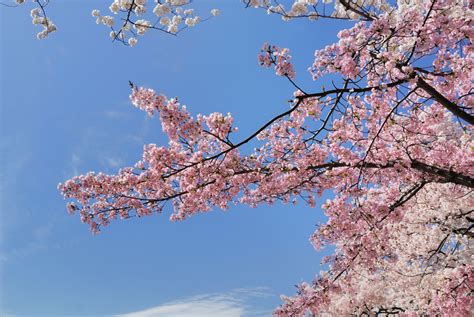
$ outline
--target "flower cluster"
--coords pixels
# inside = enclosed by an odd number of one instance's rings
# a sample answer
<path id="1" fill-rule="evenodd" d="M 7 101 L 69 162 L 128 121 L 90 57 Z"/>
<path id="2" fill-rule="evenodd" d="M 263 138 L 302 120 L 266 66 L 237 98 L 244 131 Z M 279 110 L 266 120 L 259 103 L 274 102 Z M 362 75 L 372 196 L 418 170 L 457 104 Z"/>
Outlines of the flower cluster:
<path id="1" fill-rule="evenodd" d="M 428 184 L 417 193 L 416 202 L 412 201 L 391 217 L 398 217 L 396 221 L 377 222 L 379 220 L 369 208 L 385 208 L 383 203 L 391 199 L 380 189 L 370 191 L 363 203 L 364 209 L 358 208 L 352 204 L 347 205 L 339 199 L 325 203 L 326 212 L 331 215 L 331 222 L 319 228 L 312 238 L 314 245 L 319 246 L 322 239 L 329 243 L 338 235 L 338 230 L 343 229 L 354 241 L 345 245 L 342 239 L 338 238 L 336 244 L 338 250 L 336 255 L 325 259 L 331 266 L 331 272 L 322 274 L 311 286 L 305 283 L 300 286 L 298 296 L 284 298 L 285 304 L 276 311 L 276 316 L 302 315 L 305 310 L 336 316 L 354 315 L 399 314 L 406 316 L 432 315 L 437 316 L 468 316 L 474 302 L 469 295 L 474 285 L 474 274 L 472 265 L 473 249 L 468 237 L 455 230 L 469 227 L 469 220 L 464 216 L 470 212 L 474 197 L 470 191 L 456 186 L 435 184 Z M 346 213 L 335 216 L 347 207 L 351 208 L 351 216 Z M 358 220 L 357 214 L 364 214 L 365 220 Z M 346 221 L 339 218 L 350 216 Z M 345 269 L 344 275 L 336 276 Z"/>
<path id="2" fill-rule="evenodd" d="M 472 291 L 474 287 L 473 246 L 474 165 L 472 128 L 474 121 L 473 94 L 474 54 L 471 6 L 464 0 L 433 0 L 402 2 L 388 14 L 369 9 L 360 1 L 347 8 L 344 1 L 339 3 L 364 20 L 339 33 L 337 42 L 315 52 L 315 59 L 309 70 L 315 80 L 326 74 L 336 74 L 332 89 L 311 93 L 296 89 L 289 109 L 271 119 L 254 133 L 239 142 L 233 141 L 233 117 L 229 114 L 215 113 L 193 117 L 176 98 L 168 98 L 150 89 L 133 87 L 131 98 L 133 105 L 151 115 L 158 114 L 164 131 L 170 139 L 167 146 L 145 145 L 141 161 L 112 175 L 90 173 L 78 176 L 59 185 L 59 190 L 69 202 L 68 213 L 79 214 L 95 233 L 118 218 L 141 217 L 161 212 L 166 202 L 173 203 L 172 221 L 180 220 L 217 207 L 225 210 L 232 204 L 240 203 L 255 206 L 263 204 L 306 202 L 311 208 L 325 191 L 331 191 L 334 197 L 321 205 L 328 219 L 309 239 L 316 249 L 334 245 L 335 253 L 325 259 L 328 269 L 317 276 L 312 283 L 302 283 L 294 297 L 283 297 L 284 304 L 274 312 L 278 316 L 331 315 L 468 316 L 474 309 Z M 287 77 L 296 86 L 288 50 L 265 44 L 258 59 L 263 67 L 274 67 L 277 75 Z M 298 0 L 293 11 L 303 13 L 312 3 Z M 270 5 L 270 1 L 256 0 L 247 3 L 254 6 Z M 241 146 L 251 142 L 255 147 L 253 151 L 241 152 Z M 187 1 L 167 1 L 167 5 L 183 4 Z M 380 8 L 384 3 L 373 1 L 370 6 Z M 160 7 L 158 14 L 173 14 Z"/>
<path id="3" fill-rule="evenodd" d="M 201 16 L 195 14 L 195 10 L 189 7 L 192 1 L 186 0 L 170 0 L 162 1 L 134 0 L 114 0 L 111 4 L 109 8 L 112 15 L 102 15 L 98 9 L 92 10 L 92 15 L 96 20 L 96 24 L 102 24 L 110 28 L 110 37 L 114 40 L 118 40 L 133 47 L 138 43 L 137 36 L 143 36 L 148 30 L 156 30 L 175 35 L 185 28 L 195 26 L 199 23 L 207 20 L 211 17 L 219 15 L 219 10 L 212 9 L 209 17 L 201 18 Z M 120 21 L 119 25 L 115 25 L 116 16 L 120 16 Z"/>
<path id="4" fill-rule="evenodd" d="M 135 47 L 138 41 L 137 36 L 141 36 L 151 29 L 157 30 L 174 35 L 186 28 L 194 26 L 220 14 L 219 9 L 212 9 L 209 16 L 203 18 L 199 15 L 194 14 L 194 9 L 189 7 L 191 0 L 113 0 L 109 7 L 110 14 L 102 15 L 98 9 L 92 10 L 92 15 L 96 20 L 97 24 L 102 24 L 110 28 L 110 38 Z M 386 0 L 359 0 L 355 1 L 335 0 L 334 5 L 331 4 L 332 0 L 324 0 L 320 2 L 316 0 L 292 0 L 287 6 L 279 1 L 269 0 L 243 0 L 247 7 L 262 8 L 266 10 L 268 14 L 279 14 L 285 22 L 295 18 L 305 17 L 314 20 L 321 18 L 330 18 L 356 20 L 373 20 L 377 14 L 394 10 Z M 50 33 L 56 30 L 54 24 L 46 18 L 44 7 L 50 2 L 45 0 L 32 0 L 32 2 L 37 3 L 42 10 L 43 20 L 34 19 L 34 23 L 44 25 L 44 30 L 38 34 L 38 38 L 45 38 Z M 407 1 L 399 6 L 416 6 L 417 2 Z M 26 0 L 14 0 L 18 5 L 23 4 Z M 120 23 L 116 23 L 116 16 L 120 16 Z"/>
<path id="5" fill-rule="evenodd" d="M 291 63 L 291 55 L 289 55 L 289 49 L 287 48 L 280 49 L 279 47 L 265 43 L 261 49 L 261 53 L 258 57 L 258 60 L 261 66 L 269 68 L 273 65 L 275 66 L 275 70 L 277 75 L 287 77 L 291 79 L 294 79 L 296 75 L 292 64 Z"/>
<path id="6" fill-rule="evenodd" d="M 80 212 L 82 221 L 89 224 L 93 232 L 98 232 L 100 227 L 108 225 L 110 221 L 118 217 L 127 218 L 133 213 L 138 216 L 150 215 L 155 212 L 160 212 L 164 203 L 173 197 L 181 199 L 174 201 L 177 212 L 171 216 L 173 220 L 183 219 L 198 211 L 208 210 L 215 205 L 225 208 L 230 199 L 238 194 L 241 180 L 236 178 L 230 183 L 225 180 L 226 175 L 233 172 L 233 168 L 238 162 L 238 152 L 232 148 L 229 138 L 230 134 L 236 129 L 232 127 L 233 120 L 231 116 L 215 113 L 208 116 L 199 116 L 195 119 L 190 116 L 185 106 L 181 105 L 176 98 L 168 98 L 163 95 L 157 95 L 152 89 L 134 88 L 130 97 L 133 104 L 150 115 L 159 114 L 163 130 L 170 139 L 169 148 L 161 147 L 151 144 L 145 146 L 142 160 L 133 167 L 123 169 L 115 176 L 91 173 L 77 177 L 58 186 L 66 198 L 75 198 L 77 202 L 67 207 L 70 213 Z M 216 169 L 212 160 L 201 162 L 202 158 L 211 156 L 222 151 L 227 151 L 226 157 Z M 248 178 L 243 172 L 241 178 Z M 130 184 L 134 189 L 130 190 Z"/>
<path id="7" fill-rule="evenodd" d="M 370 19 L 378 13 L 390 11 L 392 9 L 388 2 L 384 0 L 357 0 L 355 1 L 335 0 L 332 6 L 333 0 L 291 0 L 286 6 L 282 1 L 268 0 L 243 0 L 247 7 L 261 8 L 266 10 L 267 14 L 276 14 L 281 16 L 284 21 L 288 21 L 297 18 L 307 18 L 311 20 L 316 20 L 319 18 L 332 18 L 354 20 L 365 19 Z"/>
<path id="8" fill-rule="evenodd" d="M 112 40 L 116 40 L 133 47 L 138 43 L 138 36 L 142 36 L 150 30 L 156 30 L 167 33 L 171 35 L 176 35 L 186 28 L 194 26 L 220 14 L 219 9 L 212 9 L 207 15 L 203 16 L 195 14 L 195 9 L 191 7 L 192 0 L 167 0 L 163 1 L 153 0 L 113 0 L 109 7 L 110 14 L 102 14 L 99 9 L 93 9 L 91 13 L 97 24 L 104 25 L 110 29 L 109 35 Z M 38 7 L 31 11 L 32 21 L 34 25 L 43 25 L 43 30 L 37 34 L 37 39 L 44 39 L 51 33 L 58 30 L 52 21 L 46 16 L 45 7 L 49 4 L 49 0 L 31 0 Z M 24 4 L 26 0 L 15 0 L 16 5 Z"/>
<path id="9" fill-rule="evenodd" d="M 42 31 L 37 33 L 37 39 L 43 39 L 47 38 L 49 34 L 56 31 L 57 29 L 56 25 L 46 16 L 45 9 L 49 2 L 41 0 L 32 0 L 32 2 L 36 4 L 36 7 L 31 10 L 30 15 L 31 16 L 33 25 L 39 25 L 43 27 Z M 19 5 L 26 3 L 24 0 L 16 0 L 16 4 Z"/>

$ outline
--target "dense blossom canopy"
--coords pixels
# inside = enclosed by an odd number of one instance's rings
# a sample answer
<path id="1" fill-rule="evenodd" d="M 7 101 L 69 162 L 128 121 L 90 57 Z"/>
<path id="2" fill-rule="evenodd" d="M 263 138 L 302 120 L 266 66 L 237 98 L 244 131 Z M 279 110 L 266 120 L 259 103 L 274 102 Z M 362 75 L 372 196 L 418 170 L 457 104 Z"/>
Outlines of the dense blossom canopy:
<path id="1" fill-rule="evenodd" d="M 330 315 L 470 316 L 474 308 L 472 293 L 474 286 L 474 255 L 472 241 L 474 234 L 474 166 L 472 128 L 474 121 L 474 45 L 473 3 L 467 0 L 401 0 L 396 4 L 382 0 L 330 1 L 301 0 L 289 1 L 286 6 L 272 0 L 245 0 L 245 6 L 261 8 L 286 20 L 304 18 L 353 19 L 354 27 L 339 31 L 337 42 L 315 52 L 315 58 L 309 70 L 314 80 L 331 73 L 337 77 L 333 88 L 317 92 L 304 91 L 298 85 L 289 50 L 265 43 L 257 60 L 261 66 L 271 68 L 296 88 L 289 109 L 270 120 L 247 138 L 236 142 L 231 134 L 237 129 L 230 114 L 215 113 L 193 117 L 176 98 L 169 98 L 150 89 L 133 86 L 130 98 L 133 105 L 153 116 L 157 115 L 169 140 L 168 146 L 145 145 L 142 159 L 132 167 L 123 168 L 115 175 L 93 173 L 77 176 L 58 186 L 67 200 L 69 213 L 78 213 L 95 233 L 115 220 L 161 213 L 165 204 L 171 201 L 173 208 L 171 220 L 181 220 L 216 207 L 224 209 L 235 203 L 256 205 L 302 201 L 313 207 L 319 204 L 318 195 L 331 190 L 335 197 L 323 203 L 322 207 L 328 219 L 310 238 L 316 250 L 328 245 L 336 246 L 334 254 L 325 259 L 329 269 L 319 274 L 311 283 L 302 283 L 293 297 L 283 297 L 283 304 L 273 312 L 278 316 Z M 147 1 L 143 0 L 114 0 L 109 8 L 113 15 L 126 15 L 114 30 L 114 18 L 94 10 L 92 14 L 98 22 L 111 27 L 111 37 L 131 46 L 137 44 L 135 35 L 143 35 L 148 29 L 158 29 L 176 35 L 181 25 L 191 26 L 200 21 L 186 0 Z M 46 35 L 53 30 L 53 24 L 46 16 L 42 2 L 36 1 L 40 8 L 32 11 L 33 22 L 44 26 Z M 256 147 L 253 151 L 244 151 L 242 145 L 250 143 Z M 157 20 L 142 18 L 145 14 L 153 14 Z"/>

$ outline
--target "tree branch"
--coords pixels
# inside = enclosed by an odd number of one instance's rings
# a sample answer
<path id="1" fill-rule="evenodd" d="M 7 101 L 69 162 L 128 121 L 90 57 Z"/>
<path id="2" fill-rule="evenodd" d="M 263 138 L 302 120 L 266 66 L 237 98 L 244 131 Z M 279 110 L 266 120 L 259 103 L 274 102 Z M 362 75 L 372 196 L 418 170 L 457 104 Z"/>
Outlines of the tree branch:
<path id="1" fill-rule="evenodd" d="M 431 96 L 448 110 L 456 116 L 464 120 L 470 124 L 474 126 L 474 116 L 464 111 L 457 105 L 448 99 L 440 93 L 433 87 L 420 77 L 418 77 L 417 81 L 417 85 L 421 88 Z"/>

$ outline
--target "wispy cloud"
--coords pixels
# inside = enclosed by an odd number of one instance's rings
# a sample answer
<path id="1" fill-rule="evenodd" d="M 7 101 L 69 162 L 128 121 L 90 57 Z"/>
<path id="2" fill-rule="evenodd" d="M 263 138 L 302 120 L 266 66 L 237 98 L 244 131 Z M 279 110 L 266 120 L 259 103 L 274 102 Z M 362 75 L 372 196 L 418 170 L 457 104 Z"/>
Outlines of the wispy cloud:
<path id="1" fill-rule="evenodd" d="M 52 234 L 53 224 L 54 223 L 51 221 L 43 225 L 37 227 L 33 229 L 30 239 L 24 244 L 13 248 L 7 251 L 0 249 L 0 263 L 4 263 L 8 261 L 13 258 L 19 258 L 26 257 L 34 253 L 39 251 L 48 249 L 50 247 L 50 243 L 49 239 Z"/>
<path id="2" fill-rule="evenodd" d="M 127 113 L 119 111 L 113 110 L 106 110 L 108 111 L 104 111 L 104 116 L 111 119 L 124 119 L 130 116 Z"/>
<path id="3" fill-rule="evenodd" d="M 121 167 L 124 163 L 120 158 L 116 157 L 107 156 L 103 156 L 102 158 L 101 156 L 101 161 L 104 166 L 108 168 L 113 168 L 115 169 Z"/>
<path id="4" fill-rule="evenodd" d="M 222 294 L 208 294 L 191 297 L 166 303 L 148 309 L 115 316 L 120 317 L 240 317 L 248 315 L 257 316 L 269 316 L 272 310 L 263 310 L 262 307 L 257 307 L 251 302 L 258 298 L 272 296 L 267 288 L 261 287 L 262 288 L 238 289 Z"/>
<path id="5" fill-rule="evenodd" d="M 73 153 L 71 161 L 71 163 L 73 175 L 78 175 L 78 169 L 80 162 L 80 156 L 78 154 L 74 153 Z"/>

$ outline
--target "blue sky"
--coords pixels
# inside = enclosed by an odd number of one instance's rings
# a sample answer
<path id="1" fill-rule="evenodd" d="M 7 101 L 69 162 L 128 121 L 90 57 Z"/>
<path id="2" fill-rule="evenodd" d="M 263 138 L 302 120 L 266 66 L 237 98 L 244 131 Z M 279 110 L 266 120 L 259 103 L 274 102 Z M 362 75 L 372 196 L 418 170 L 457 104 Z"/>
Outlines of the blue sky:
<path id="1" fill-rule="evenodd" d="M 93 170 L 114 173 L 120 167 L 133 164 L 140 158 L 145 143 L 166 144 L 159 122 L 130 105 L 128 81 L 155 89 L 169 96 L 178 96 L 193 114 L 218 111 L 233 114 L 241 139 L 274 115 L 287 109 L 293 89 L 285 80 L 258 66 L 256 57 L 263 42 L 291 48 L 299 82 L 309 91 L 318 90 L 324 82 L 312 82 L 306 68 L 311 64 L 314 50 L 333 42 L 342 23 L 330 21 L 311 22 L 301 20 L 288 23 L 259 10 L 246 9 L 236 0 L 197 2 L 197 9 L 220 8 L 222 15 L 176 37 L 150 32 L 132 49 L 110 41 L 106 27 L 96 25 L 90 13 L 95 4 L 106 8 L 109 1 L 52 1 L 47 11 L 59 29 L 46 40 L 35 40 L 37 29 L 32 25 L 28 6 L 12 9 L 0 7 L 1 184 L 0 204 L 0 315 L 15 316 L 215 316 L 266 316 L 280 303 L 279 294 L 293 295 L 295 284 L 312 279 L 319 271 L 321 254 L 314 251 L 308 240 L 317 223 L 324 220 L 321 210 L 301 205 L 260 206 L 254 209 L 238 205 L 225 212 L 217 210 L 177 223 L 168 222 L 169 210 L 162 215 L 116 222 L 97 236 L 90 235 L 88 227 L 66 213 L 65 203 L 56 188 L 57 184 L 75 175 Z"/>

